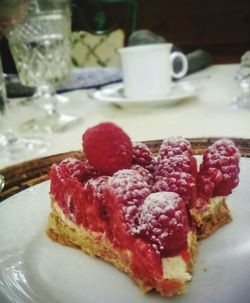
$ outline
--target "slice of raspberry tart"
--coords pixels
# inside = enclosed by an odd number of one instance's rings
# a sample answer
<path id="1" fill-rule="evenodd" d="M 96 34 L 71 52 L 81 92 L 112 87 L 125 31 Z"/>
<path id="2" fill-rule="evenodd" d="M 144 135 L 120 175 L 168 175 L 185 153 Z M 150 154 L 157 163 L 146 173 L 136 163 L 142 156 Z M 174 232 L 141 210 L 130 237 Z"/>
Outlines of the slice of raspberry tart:
<path id="1" fill-rule="evenodd" d="M 133 144 L 128 136 L 122 129 L 109 122 L 102 123 L 87 130 L 83 135 L 83 149 L 86 156 L 84 161 L 73 159 L 66 159 L 57 165 L 53 165 L 50 173 L 51 183 L 51 212 L 49 216 L 47 233 L 51 239 L 62 244 L 80 249 L 92 256 L 97 256 L 111 263 L 122 271 L 128 273 L 144 292 L 154 289 L 164 296 L 169 296 L 185 293 L 187 282 L 191 280 L 197 248 L 197 227 L 200 235 L 206 232 L 201 228 L 200 221 L 206 226 L 207 222 L 202 216 L 210 206 L 211 198 L 218 194 L 225 196 L 238 184 L 233 176 L 232 158 L 238 166 L 238 156 L 236 148 L 228 143 L 226 149 L 229 154 L 228 163 L 221 155 L 225 153 L 219 142 L 217 146 L 220 152 L 215 154 L 212 167 L 221 171 L 221 183 L 216 183 L 212 192 L 204 192 L 207 187 L 204 176 L 211 167 L 209 149 L 204 155 L 203 163 L 198 173 L 195 156 L 193 156 L 190 143 L 182 138 L 172 138 L 164 140 L 158 154 L 154 156 L 145 144 L 137 143 Z M 230 174 L 232 178 L 228 179 L 226 174 Z M 217 156 L 219 163 L 214 160 Z M 221 144 L 225 147 L 225 141 Z"/>
<path id="2" fill-rule="evenodd" d="M 227 198 L 232 192 L 232 190 L 239 184 L 239 167 L 240 155 L 239 151 L 231 140 L 225 139 L 218 140 L 204 152 L 202 161 L 197 178 L 197 197 L 194 204 L 191 207 L 190 212 L 197 227 L 197 235 L 199 239 L 205 238 L 210 235 L 220 227 L 225 224 L 231 221 L 231 217 L 229 209 L 226 202 Z"/>

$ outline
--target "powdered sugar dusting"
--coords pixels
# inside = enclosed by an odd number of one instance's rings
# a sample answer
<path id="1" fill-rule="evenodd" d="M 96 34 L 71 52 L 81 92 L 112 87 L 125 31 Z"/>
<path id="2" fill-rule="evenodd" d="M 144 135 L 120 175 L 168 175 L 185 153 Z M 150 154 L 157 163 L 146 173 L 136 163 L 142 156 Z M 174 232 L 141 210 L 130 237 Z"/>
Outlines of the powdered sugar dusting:
<path id="1" fill-rule="evenodd" d="M 152 186 L 154 182 L 154 176 L 150 171 L 143 167 L 137 164 L 133 164 L 135 165 L 132 165 L 131 169 L 132 169 L 140 173 L 145 181 L 147 182 L 149 186 Z"/>
<path id="2" fill-rule="evenodd" d="M 194 200 L 195 202 L 196 196 L 196 185 L 194 177 L 191 174 L 183 172 L 173 172 L 166 175 L 168 176 L 160 178 L 159 178 L 157 182 L 153 185 L 152 190 L 152 192 L 159 192 L 166 191 L 178 193 L 183 200 L 189 205 L 191 205 Z"/>
<path id="3" fill-rule="evenodd" d="M 176 155 L 170 158 L 164 158 L 159 161 L 158 166 L 156 170 L 156 177 L 157 181 L 160 177 L 168 176 L 166 175 L 173 172 L 182 172 L 191 173 L 192 170 L 191 161 L 190 157 L 185 153 L 180 155 Z"/>
<path id="4" fill-rule="evenodd" d="M 75 179 L 79 181 L 83 181 L 85 178 L 86 173 L 85 170 L 85 164 L 81 161 L 79 159 L 73 158 L 67 158 L 60 162 L 61 163 L 57 166 L 57 170 L 56 168 L 58 174 L 61 178 L 65 178 L 69 177 Z"/>
<path id="5" fill-rule="evenodd" d="M 107 176 L 99 176 L 101 177 L 92 178 L 87 181 L 85 185 L 85 191 L 87 192 L 91 192 L 92 197 L 100 200 L 103 199 L 104 192 L 106 188 L 109 177 Z"/>
<path id="6" fill-rule="evenodd" d="M 134 170 L 130 169 L 125 169 L 117 172 L 111 177 L 109 181 L 109 185 L 112 189 L 115 195 L 119 197 L 127 204 L 132 201 L 137 202 L 144 200 L 150 193 L 150 191 L 149 187 L 147 183 L 144 179 L 142 175 L 138 172 Z"/>
<path id="7" fill-rule="evenodd" d="M 153 193 L 151 194 L 146 198 L 142 207 L 142 213 L 144 208 L 146 209 L 152 207 L 151 210 L 155 212 L 155 211 L 159 211 L 157 212 L 160 213 L 167 211 L 171 209 L 175 209 L 177 206 L 180 198 L 179 195 L 173 192 L 156 192 L 158 193 Z"/>
<path id="8" fill-rule="evenodd" d="M 218 165 L 222 164 L 225 165 L 223 166 L 232 164 L 232 161 L 234 164 L 238 164 L 240 158 L 240 154 L 238 149 L 236 148 L 234 143 L 231 140 L 227 139 L 220 139 L 222 140 L 217 140 L 213 145 L 209 147 L 204 155 L 204 158 L 208 167 L 215 167 Z"/>
<path id="9" fill-rule="evenodd" d="M 139 208 L 141 204 L 142 204 L 144 200 L 150 193 L 149 185 L 148 184 L 140 173 L 134 170 L 130 169 L 125 169 L 117 172 L 109 179 L 108 184 L 108 190 L 112 195 L 115 199 L 117 205 L 118 203 L 118 208 L 121 209 L 124 217 L 124 220 L 127 226 L 128 230 L 131 230 L 135 225 L 135 221 L 138 215 Z"/>
<path id="10" fill-rule="evenodd" d="M 172 157 L 176 155 L 180 155 L 184 153 L 184 152 L 191 153 L 191 145 L 189 141 L 182 137 L 170 137 L 166 139 L 162 142 L 159 152 L 159 155 L 161 158 L 166 157 Z"/>
<path id="11" fill-rule="evenodd" d="M 143 167 L 152 173 L 154 172 L 156 164 L 156 160 L 148 146 L 145 144 L 140 142 L 137 142 L 133 143 L 133 164 L 137 164 Z"/>
<path id="12" fill-rule="evenodd" d="M 206 150 L 203 156 L 203 160 L 200 169 L 197 182 L 199 195 L 203 197 L 207 200 L 212 196 L 221 195 L 227 195 L 231 193 L 233 189 L 238 185 L 239 179 L 239 168 L 240 154 L 233 141 L 226 139 L 218 140 Z"/>
<path id="13" fill-rule="evenodd" d="M 189 228 L 187 215 L 183 201 L 177 193 L 169 192 L 159 192 L 157 193 L 151 193 L 144 201 L 144 202 L 140 208 L 138 219 L 138 225 L 133 228 L 131 232 L 156 245 L 161 253 L 163 253 L 169 250 L 177 248 L 185 242 L 188 228 Z"/>
<path id="14" fill-rule="evenodd" d="M 171 192 L 160 192 L 156 193 L 152 193 L 145 199 L 143 204 L 140 209 L 139 224 L 137 228 L 131 232 L 138 233 L 148 229 L 148 225 L 153 226 L 158 222 L 168 219 L 168 216 L 165 214 L 170 210 L 174 210 L 172 211 L 178 210 L 178 203 L 180 202 L 180 198 L 178 194 Z M 160 229 L 154 228 L 154 234 L 158 236 L 161 232 Z"/>
<path id="15" fill-rule="evenodd" d="M 61 164 L 69 164 L 73 165 L 77 163 L 79 163 L 80 160 L 79 160 L 75 158 L 70 157 L 68 158 L 67 158 L 61 161 Z"/>

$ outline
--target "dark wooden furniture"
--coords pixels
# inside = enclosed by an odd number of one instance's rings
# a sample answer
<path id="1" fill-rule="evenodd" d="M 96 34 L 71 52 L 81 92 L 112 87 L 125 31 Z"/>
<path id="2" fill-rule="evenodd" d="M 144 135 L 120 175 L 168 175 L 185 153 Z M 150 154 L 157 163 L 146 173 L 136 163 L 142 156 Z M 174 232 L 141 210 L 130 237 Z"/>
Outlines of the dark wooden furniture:
<path id="1" fill-rule="evenodd" d="M 172 42 L 181 48 L 187 53 L 193 50 L 200 48 L 204 49 L 210 52 L 214 59 L 214 63 L 238 63 L 242 54 L 246 51 L 250 49 L 250 0 L 213 0 L 209 1 L 191 0 L 156 0 L 152 1 L 138 0 L 138 29 L 148 29 L 156 33 L 165 37 L 168 41 Z"/>

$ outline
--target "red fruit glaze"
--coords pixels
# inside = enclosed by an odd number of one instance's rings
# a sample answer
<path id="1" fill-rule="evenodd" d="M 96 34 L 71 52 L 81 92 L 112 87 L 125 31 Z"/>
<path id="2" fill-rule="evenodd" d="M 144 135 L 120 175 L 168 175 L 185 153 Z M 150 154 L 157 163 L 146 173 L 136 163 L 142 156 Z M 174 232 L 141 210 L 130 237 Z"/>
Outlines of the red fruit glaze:
<path id="1" fill-rule="evenodd" d="M 65 181 L 65 186 L 63 190 L 61 189 L 63 193 L 63 201 L 62 199 L 64 214 L 74 222 L 79 225 L 82 225 L 86 227 L 88 226 L 87 221 L 87 215 L 85 210 L 86 210 L 88 204 L 87 201 L 84 189 L 83 184 L 76 180 L 71 178 L 67 178 L 63 181 Z"/>
<path id="2" fill-rule="evenodd" d="M 143 204 L 142 204 L 138 219 L 138 226 L 133 229 L 134 234 L 148 242 L 156 245 L 159 251 L 162 256 L 167 256 L 177 251 L 181 248 L 187 247 L 187 234 L 189 230 L 188 215 L 186 209 L 185 204 L 178 194 L 171 192 L 162 192 L 158 193 L 152 193 L 145 199 Z"/>
<path id="3" fill-rule="evenodd" d="M 105 122 L 88 129 L 82 136 L 83 144 L 83 149 L 89 162 L 96 170 L 105 175 L 111 175 L 117 171 L 123 169 L 130 168 L 131 166 L 133 154 L 132 143 L 130 139 L 126 133 L 119 127 L 112 123 Z"/>
<path id="4" fill-rule="evenodd" d="M 152 173 L 155 171 L 156 161 L 151 151 L 147 145 L 140 142 L 135 142 L 137 143 L 133 143 L 133 164 L 137 164 L 143 167 Z"/>
<path id="5" fill-rule="evenodd" d="M 107 205 L 108 213 L 110 217 L 109 219 L 112 224 L 110 225 L 111 229 L 111 234 L 109 235 L 112 239 L 113 243 L 121 247 L 127 247 L 131 246 L 132 241 L 132 237 L 130 233 L 131 229 L 135 226 L 138 213 L 138 208 L 142 203 L 146 197 L 150 194 L 149 186 L 144 180 L 142 176 L 137 172 L 133 170 L 120 170 L 112 176 L 109 180 L 105 194 Z"/>
<path id="6" fill-rule="evenodd" d="M 105 198 L 105 192 L 109 178 L 110 177 L 104 176 L 99 177 L 90 179 L 85 183 L 84 190 L 88 201 L 88 205 L 85 211 L 88 223 L 89 228 L 94 231 L 105 231 L 107 224 L 108 219 L 107 206 Z"/>
<path id="7" fill-rule="evenodd" d="M 149 288 L 154 287 L 155 280 L 159 279 L 160 280 L 163 274 L 162 267 L 161 257 L 159 252 L 156 246 L 150 243 L 146 243 L 144 240 L 137 238 L 134 243 L 131 268 L 132 267 L 134 273 L 136 278 L 142 279 Z"/>
<path id="8" fill-rule="evenodd" d="M 160 192 L 164 191 L 169 192 L 174 192 L 180 195 L 180 196 L 187 205 L 191 206 L 195 200 L 196 198 L 196 185 L 195 180 L 193 176 L 187 173 L 183 172 L 172 172 L 167 175 L 167 177 L 163 177 L 156 182 L 153 186 L 152 188 L 152 192 Z"/>
<path id="9" fill-rule="evenodd" d="M 206 199 L 207 200 L 212 197 L 217 196 L 225 196 L 230 194 L 234 188 L 238 185 L 239 179 L 239 166 L 240 154 L 234 143 L 230 140 L 226 139 L 222 139 L 217 141 L 211 146 L 207 149 L 203 156 L 203 161 L 200 168 L 197 181 L 198 195 Z"/>

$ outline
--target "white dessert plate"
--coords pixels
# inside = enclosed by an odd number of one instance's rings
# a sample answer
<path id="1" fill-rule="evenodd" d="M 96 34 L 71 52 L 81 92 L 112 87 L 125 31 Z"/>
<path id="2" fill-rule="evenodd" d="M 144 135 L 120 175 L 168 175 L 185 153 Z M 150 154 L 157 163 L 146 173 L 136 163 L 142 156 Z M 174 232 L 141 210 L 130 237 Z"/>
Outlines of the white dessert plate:
<path id="1" fill-rule="evenodd" d="M 127 275 L 121 272 L 109 264 L 97 258 L 93 258 L 76 249 L 63 246 L 53 242 L 47 237 L 45 232 L 50 205 L 49 198 L 49 181 L 24 191 L 6 200 L 0 204 L 0 303 L 7 303 L 11 302 L 20 303 L 129 303 L 158 303 L 162 302 L 195 303 L 249 303 L 250 293 L 250 189 L 249 183 L 250 177 L 250 159 L 242 159 L 239 186 L 230 197 L 228 203 L 232 213 L 233 221 L 222 228 L 208 239 L 201 242 L 192 281 L 189 284 L 188 294 L 165 299 L 156 293 L 143 294 Z"/>
<path id="2" fill-rule="evenodd" d="M 123 83 L 109 85 L 102 88 L 98 90 L 90 92 L 91 97 L 103 103 L 109 104 L 113 104 L 118 105 L 122 107 L 155 106 L 170 106 L 175 104 L 183 99 L 195 96 L 200 88 L 200 85 L 187 81 L 173 83 L 171 92 L 169 95 L 159 98 L 140 99 L 128 98 L 125 97 L 123 89 Z"/>

